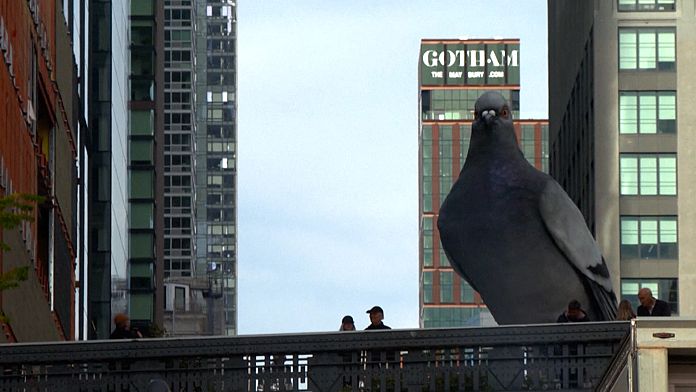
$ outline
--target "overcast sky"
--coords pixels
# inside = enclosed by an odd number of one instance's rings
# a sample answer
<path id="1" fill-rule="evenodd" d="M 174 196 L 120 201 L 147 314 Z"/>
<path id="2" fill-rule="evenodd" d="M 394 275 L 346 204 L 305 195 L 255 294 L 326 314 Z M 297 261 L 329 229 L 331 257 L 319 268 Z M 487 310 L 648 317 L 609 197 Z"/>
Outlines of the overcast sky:
<path id="1" fill-rule="evenodd" d="M 238 5 L 238 207 L 238 274 L 239 296 L 238 322 L 240 334 L 335 331 L 344 315 L 351 314 L 360 330 L 370 323 L 365 311 L 376 304 L 385 309 L 385 323 L 393 328 L 418 328 L 418 59 L 421 38 L 520 38 L 521 118 L 547 118 L 546 0 L 523 1 L 295 0 L 239 0 Z"/>

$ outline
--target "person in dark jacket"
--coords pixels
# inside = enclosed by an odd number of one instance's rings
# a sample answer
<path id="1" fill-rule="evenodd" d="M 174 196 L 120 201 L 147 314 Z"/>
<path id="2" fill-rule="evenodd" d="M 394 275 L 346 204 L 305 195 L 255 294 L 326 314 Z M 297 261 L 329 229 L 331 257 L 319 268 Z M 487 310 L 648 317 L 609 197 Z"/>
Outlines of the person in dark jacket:
<path id="1" fill-rule="evenodd" d="M 367 310 L 371 323 L 365 330 L 373 330 L 392 329 L 383 323 L 384 315 L 383 309 L 379 306 L 373 306 L 371 309 Z"/>
<path id="2" fill-rule="evenodd" d="M 130 320 L 128 316 L 122 313 L 115 314 L 114 320 L 115 328 L 111 334 L 109 339 L 127 339 L 142 338 L 142 334 L 136 330 L 131 330 L 130 325 Z"/>
<path id="3" fill-rule="evenodd" d="M 637 316 L 671 316 L 671 310 L 669 304 L 664 301 L 655 298 L 649 288 L 641 288 L 638 293 L 638 298 L 641 304 L 637 310 Z"/>
<path id="4" fill-rule="evenodd" d="M 557 319 L 557 323 L 578 322 L 587 322 L 591 320 L 583 309 L 582 311 L 581 304 L 576 300 L 571 300 L 568 305 L 567 310 L 562 313 Z"/>

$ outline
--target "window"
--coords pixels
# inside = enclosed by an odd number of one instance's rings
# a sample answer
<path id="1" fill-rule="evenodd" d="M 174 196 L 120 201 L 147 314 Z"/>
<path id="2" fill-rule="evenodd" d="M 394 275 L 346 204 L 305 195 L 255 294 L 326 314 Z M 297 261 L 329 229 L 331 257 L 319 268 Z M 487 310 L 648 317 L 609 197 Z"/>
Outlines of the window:
<path id="1" fill-rule="evenodd" d="M 521 127 L 521 149 L 524 156 L 531 165 L 535 165 L 535 129 L 534 125 L 528 124 L 522 124 Z"/>
<path id="2" fill-rule="evenodd" d="M 153 197 L 154 191 L 153 192 L 154 183 L 153 185 L 154 177 L 152 170 L 139 170 L 131 169 L 130 174 L 131 198 L 145 198 L 149 199 Z"/>
<path id="3" fill-rule="evenodd" d="M 619 119 L 619 130 L 621 134 L 635 134 L 676 133 L 676 93 L 673 91 L 622 91 L 619 95 L 619 104 L 620 108 Z"/>
<path id="4" fill-rule="evenodd" d="M 619 68 L 622 70 L 648 70 L 671 71 L 675 70 L 676 43 L 675 28 L 621 28 L 619 31 Z"/>
<path id="5" fill-rule="evenodd" d="M 664 217 L 655 216 L 647 217 L 621 216 L 621 259 L 677 259 L 678 255 L 677 225 L 677 221 L 676 217 Z"/>
<path id="6" fill-rule="evenodd" d="M 676 195 L 677 190 L 676 177 L 676 154 L 621 154 L 620 159 L 620 189 L 621 195 Z"/>
<path id="7" fill-rule="evenodd" d="M 153 203 L 141 203 L 131 202 L 130 205 L 130 224 L 132 229 L 154 229 L 154 220 Z"/>
<path id="8" fill-rule="evenodd" d="M 636 295 L 641 288 L 648 288 L 652 291 L 653 296 L 669 303 L 673 316 L 678 314 L 678 280 L 674 278 L 668 278 L 664 279 L 656 278 L 652 279 L 646 278 L 641 279 L 621 279 L 621 299 L 627 299 L 632 303 L 634 310 L 640 305 Z"/>
<path id="9" fill-rule="evenodd" d="M 463 303 L 473 303 L 474 301 L 474 291 L 470 284 L 463 279 L 461 279 L 460 282 L 460 288 L 461 286 L 460 295 L 460 302 Z"/>
<path id="10" fill-rule="evenodd" d="M 433 267 L 433 217 L 424 217 L 423 220 L 423 267 Z"/>
<path id="11" fill-rule="evenodd" d="M 185 296 L 186 292 L 185 287 L 175 287 L 174 304 L 174 309 L 177 311 L 184 311 L 185 309 L 185 301 L 186 297 Z"/>
<path id="12" fill-rule="evenodd" d="M 429 271 L 425 271 L 423 274 L 423 303 L 433 303 L 432 295 L 433 285 L 432 278 L 433 280 L 433 273 Z"/>
<path id="13" fill-rule="evenodd" d="M 422 169 L 422 182 L 421 186 L 422 194 L 422 207 L 423 211 L 433 211 L 432 198 L 432 151 L 433 147 L 432 140 L 432 126 L 428 125 L 423 125 L 422 136 L 422 145 L 421 149 L 422 153 L 421 161 Z"/>
<path id="14" fill-rule="evenodd" d="M 147 135 L 152 136 L 154 127 L 154 115 L 153 111 L 147 110 L 132 110 L 130 113 L 130 131 L 131 135 Z"/>
<path id="15" fill-rule="evenodd" d="M 656 11 L 675 11 L 675 0 L 618 0 L 618 9 L 620 12 L 643 11 L 653 12 Z"/>
<path id="16" fill-rule="evenodd" d="M 445 271 L 440 273 L 440 303 L 453 303 L 453 272 Z"/>
<path id="17" fill-rule="evenodd" d="M 453 144 L 452 133 L 452 125 L 441 125 L 439 128 L 439 177 L 440 186 L 439 190 L 440 194 L 440 206 L 451 189 L 453 176 L 452 177 L 453 169 L 452 170 L 453 163 L 452 148 Z"/>

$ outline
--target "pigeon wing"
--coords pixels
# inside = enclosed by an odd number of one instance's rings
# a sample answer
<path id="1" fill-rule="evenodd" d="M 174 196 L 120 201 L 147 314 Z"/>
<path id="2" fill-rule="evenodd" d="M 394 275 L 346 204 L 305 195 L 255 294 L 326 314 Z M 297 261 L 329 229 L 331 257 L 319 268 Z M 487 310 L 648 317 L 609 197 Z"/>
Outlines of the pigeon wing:
<path id="1" fill-rule="evenodd" d="M 540 213 L 543 221 L 554 241 L 570 263 L 583 275 L 588 279 L 588 285 L 591 289 L 605 320 L 613 320 L 616 308 L 616 301 L 607 266 L 595 241 L 580 211 L 556 181 L 549 180 L 540 197 Z"/>

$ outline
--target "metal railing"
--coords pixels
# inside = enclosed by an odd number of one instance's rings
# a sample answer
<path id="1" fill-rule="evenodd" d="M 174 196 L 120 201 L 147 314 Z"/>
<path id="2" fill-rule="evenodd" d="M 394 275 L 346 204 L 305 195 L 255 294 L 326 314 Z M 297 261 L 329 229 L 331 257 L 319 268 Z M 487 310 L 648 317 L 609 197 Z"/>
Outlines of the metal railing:
<path id="1" fill-rule="evenodd" d="M 452 329 L 428 329 L 244 336 L 44 343 L 0 345 L 0 391 L 149 391 L 164 383 L 173 391 L 405 391 L 411 392 L 460 391 L 557 390 L 591 391 L 599 386 L 613 358 L 625 350 L 631 327 L 629 322 L 609 322 Z"/>

